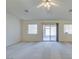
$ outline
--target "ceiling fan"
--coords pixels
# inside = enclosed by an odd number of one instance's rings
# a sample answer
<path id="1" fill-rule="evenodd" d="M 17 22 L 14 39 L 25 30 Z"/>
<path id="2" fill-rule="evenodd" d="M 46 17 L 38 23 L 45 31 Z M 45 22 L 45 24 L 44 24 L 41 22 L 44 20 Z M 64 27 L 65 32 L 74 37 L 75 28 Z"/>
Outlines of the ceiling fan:
<path id="1" fill-rule="evenodd" d="M 41 0 L 41 4 L 38 5 L 37 8 L 44 7 L 48 9 L 48 10 L 53 6 L 59 6 L 51 0 Z"/>

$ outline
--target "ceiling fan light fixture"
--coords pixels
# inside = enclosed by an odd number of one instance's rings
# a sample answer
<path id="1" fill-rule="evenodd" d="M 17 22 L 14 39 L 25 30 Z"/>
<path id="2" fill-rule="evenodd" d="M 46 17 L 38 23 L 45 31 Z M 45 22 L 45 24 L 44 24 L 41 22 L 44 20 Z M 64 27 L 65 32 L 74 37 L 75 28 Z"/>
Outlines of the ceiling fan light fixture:
<path id="1" fill-rule="evenodd" d="M 42 0 L 42 3 L 37 6 L 37 8 L 44 7 L 48 9 L 48 10 L 53 6 L 59 6 L 56 4 L 51 0 Z"/>

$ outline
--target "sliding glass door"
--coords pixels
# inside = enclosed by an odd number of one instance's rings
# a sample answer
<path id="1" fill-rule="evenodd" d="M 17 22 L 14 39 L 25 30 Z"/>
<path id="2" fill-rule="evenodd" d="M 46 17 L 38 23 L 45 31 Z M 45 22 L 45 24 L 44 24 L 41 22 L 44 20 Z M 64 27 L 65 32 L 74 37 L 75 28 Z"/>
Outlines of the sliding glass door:
<path id="1" fill-rule="evenodd" d="M 57 28 L 56 24 L 43 24 L 43 41 L 57 41 Z"/>

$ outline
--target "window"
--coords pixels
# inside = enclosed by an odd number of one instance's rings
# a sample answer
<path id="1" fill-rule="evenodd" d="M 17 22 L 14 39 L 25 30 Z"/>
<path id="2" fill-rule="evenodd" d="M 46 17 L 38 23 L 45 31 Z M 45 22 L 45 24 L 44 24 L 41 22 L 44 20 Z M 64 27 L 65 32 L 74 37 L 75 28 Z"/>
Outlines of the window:
<path id="1" fill-rule="evenodd" d="M 72 25 L 70 24 L 65 24 L 64 27 L 64 33 L 67 34 L 72 34 Z"/>
<path id="2" fill-rule="evenodd" d="M 37 34 L 37 24 L 29 24 L 28 27 L 28 34 Z"/>

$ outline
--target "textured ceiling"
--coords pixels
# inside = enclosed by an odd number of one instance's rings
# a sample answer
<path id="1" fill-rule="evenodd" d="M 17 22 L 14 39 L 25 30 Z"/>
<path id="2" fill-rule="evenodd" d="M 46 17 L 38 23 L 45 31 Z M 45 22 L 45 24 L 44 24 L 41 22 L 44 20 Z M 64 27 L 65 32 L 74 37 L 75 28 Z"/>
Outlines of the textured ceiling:
<path id="1" fill-rule="evenodd" d="M 36 20 L 43 19 L 58 19 L 67 20 L 71 20 L 72 19 L 71 15 L 72 17 L 72 13 L 68 11 L 71 9 L 72 9 L 72 0 L 54 0 L 55 3 L 59 5 L 57 7 L 53 6 L 49 11 L 47 9 L 43 8 L 37 8 L 37 5 L 39 5 L 41 1 L 39 0 L 6 0 L 7 4 L 6 5 L 6 11 L 12 14 L 21 19 L 26 19 L 24 20 L 31 19 L 38 19 Z M 26 13 L 25 11 L 26 9 Z"/>

